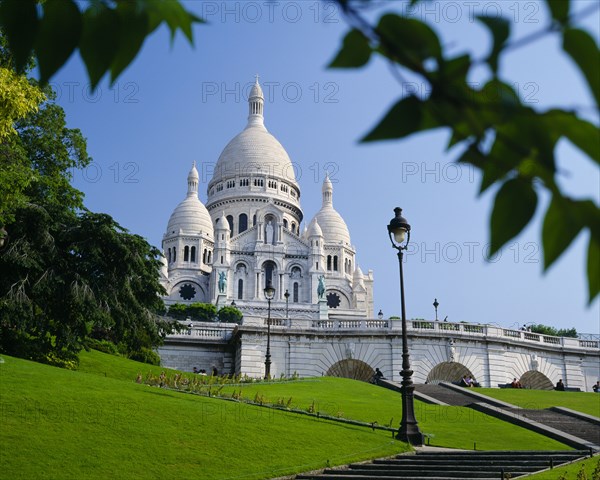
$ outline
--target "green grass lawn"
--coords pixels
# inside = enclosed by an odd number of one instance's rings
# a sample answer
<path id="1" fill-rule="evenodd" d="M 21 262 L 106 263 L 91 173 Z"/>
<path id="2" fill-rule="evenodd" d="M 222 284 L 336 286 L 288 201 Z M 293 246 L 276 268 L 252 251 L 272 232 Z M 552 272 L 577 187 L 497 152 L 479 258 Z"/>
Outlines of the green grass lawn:
<path id="1" fill-rule="evenodd" d="M 589 392 L 571 392 L 549 391 L 521 389 L 502 389 L 483 388 L 475 390 L 476 392 L 528 409 L 542 409 L 554 406 L 566 407 L 593 416 L 600 417 L 600 394 Z"/>
<path id="2" fill-rule="evenodd" d="M 556 480 L 560 479 L 569 480 L 577 480 L 581 479 L 596 480 L 600 479 L 600 456 L 597 456 L 565 466 L 556 468 L 527 477 L 528 479 L 535 480 Z M 585 478 L 581 474 L 582 468 L 585 473 Z"/>
<path id="3" fill-rule="evenodd" d="M 390 434 L 290 414 L 248 405 L 167 391 L 109 377 L 112 373 L 122 377 L 127 369 L 137 372 L 147 366 L 116 357 L 107 358 L 106 376 L 65 370 L 4 356 L 0 367 L 0 477 L 10 479 L 167 479 L 177 478 L 194 479 L 261 479 L 324 467 L 328 461 L 332 465 L 399 453 L 407 449 L 404 444 L 392 440 Z M 130 363 L 116 370 L 113 361 Z M 95 352 L 90 356 L 99 358 L 104 356 Z"/>
<path id="4" fill-rule="evenodd" d="M 378 457 L 388 456 L 405 451 L 406 445 L 391 439 L 391 433 L 314 419 L 306 416 L 217 399 L 180 393 L 134 383 L 138 374 L 159 373 L 164 369 L 93 351 L 81 353 L 80 371 L 69 371 L 5 356 L 0 368 L 0 477 L 14 479 L 150 479 L 175 478 L 198 479 L 261 479 Z M 246 384 L 242 387 L 243 397 L 252 399 L 257 393 L 274 402 L 279 398 L 292 398 L 292 406 L 306 410 L 313 402 L 316 410 L 327 414 L 398 427 L 401 408 L 400 394 L 376 386 L 346 379 L 324 377 L 299 381 Z M 417 401 L 417 417 L 423 432 L 434 434 L 431 445 L 461 448 L 493 449 L 568 449 L 565 445 L 466 408 L 430 406 Z M 226 386 L 222 393 L 229 393 L 241 387 Z"/>

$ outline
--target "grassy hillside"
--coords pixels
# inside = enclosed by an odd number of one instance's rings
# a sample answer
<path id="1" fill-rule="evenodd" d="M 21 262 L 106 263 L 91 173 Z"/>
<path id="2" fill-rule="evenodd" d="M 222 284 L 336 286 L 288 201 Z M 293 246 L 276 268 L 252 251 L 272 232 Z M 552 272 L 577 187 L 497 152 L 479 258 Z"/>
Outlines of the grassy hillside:
<path id="1" fill-rule="evenodd" d="M 390 435 L 361 428 L 335 424 L 242 404 L 171 392 L 109 377 L 111 373 L 122 375 L 126 369 L 138 370 L 147 366 L 94 352 L 91 357 L 106 359 L 111 368 L 105 368 L 107 376 L 68 371 L 5 356 L 0 368 L 0 410 L 1 414 L 0 445 L 0 476 L 9 479 L 161 479 L 184 478 L 188 479 L 267 478 L 320 467 L 399 453 L 406 448 L 404 444 L 391 440 Z M 117 370 L 114 361 L 124 363 Z"/>
<path id="2" fill-rule="evenodd" d="M 267 478 L 339 464 L 400 453 L 407 446 L 391 439 L 389 433 L 335 423 L 234 402 L 179 393 L 135 383 L 136 374 L 159 373 L 163 369 L 96 352 L 82 352 L 80 371 L 68 371 L 5 356 L 0 368 L 0 477 L 9 479 L 106 479 L 150 479 L 175 478 L 198 479 L 252 479 Z M 314 402 L 317 411 L 361 420 L 398 426 L 401 408 L 399 394 L 369 384 L 336 378 L 319 378 L 287 383 L 252 384 L 241 387 L 244 397 L 253 398 L 258 393 L 276 402 L 279 397 L 292 398 L 292 404 L 304 409 Z M 459 448 L 472 448 L 475 441 L 478 449 L 566 449 L 565 445 L 464 408 L 454 407 L 434 407 L 417 402 L 417 414 L 422 431 L 435 435 L 430 444 Z M 225 387 L 229 392 L 240 387 Z"/>

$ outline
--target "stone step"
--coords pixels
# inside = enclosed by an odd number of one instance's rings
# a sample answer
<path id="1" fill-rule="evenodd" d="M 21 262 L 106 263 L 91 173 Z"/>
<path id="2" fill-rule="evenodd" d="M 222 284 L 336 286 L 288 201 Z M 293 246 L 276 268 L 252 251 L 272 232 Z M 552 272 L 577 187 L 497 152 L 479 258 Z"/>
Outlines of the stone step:
<path id="1" fill-rule="evenodd" d="M 400 455 L 390 459 L 378 459 L 370 463 L 352 464 L 342 469 L 326 469 L 322 474 L 308 474 L 298 475 L 296 479 L 345 480 L 381 479 L 390 480 L 396 479 L 401 480 L 419 479 L 436 480 L 453 480 L 462 479 L 469 480 L 500 479 L 503 472 L 514 478 L 549 468 L 551 463 L 555 466 L 587 456 L 590 452 L 582 451 L 465 451 L 424 452 L 420 451 L 411 455 Z"/>

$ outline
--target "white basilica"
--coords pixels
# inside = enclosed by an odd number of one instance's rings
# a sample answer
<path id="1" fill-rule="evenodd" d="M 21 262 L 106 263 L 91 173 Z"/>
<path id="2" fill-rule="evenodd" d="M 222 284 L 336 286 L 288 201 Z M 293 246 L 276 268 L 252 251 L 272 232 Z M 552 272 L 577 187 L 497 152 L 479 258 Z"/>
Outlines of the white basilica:
<path id="1" fill-rule="evenodd" d="M 168 293 L 165 303 L 203 302 L 215 304 L 219 307 L 234 303 L 246 316 L 263 316 L 267 304 L 263 291 L 268 280 L 276 290 L 273 306 L 273 316 L 313 319 L 338 318 L 373 318 L 373 276 L 371 270 L 366 276 L 359 267 L 346 223 L 333 206 L 333 189 L 331 181 L 326 176 L 322 188 L 322 207 L 301 233 L 303 214 L 300 202 L 300 190 L 290 158 L 283 147 L 264 125 L 264 96 L 257 79 L 250 92 L 248 122 L 244 130 L 231 140 L 220 155 L 208 187 L 206 207 L 198 198 L 199 175 L 194 163 L 187 179 L 187 195 L 171 214 L 162 243 L 165 258 L 161 274 L 162 283 Z"/>

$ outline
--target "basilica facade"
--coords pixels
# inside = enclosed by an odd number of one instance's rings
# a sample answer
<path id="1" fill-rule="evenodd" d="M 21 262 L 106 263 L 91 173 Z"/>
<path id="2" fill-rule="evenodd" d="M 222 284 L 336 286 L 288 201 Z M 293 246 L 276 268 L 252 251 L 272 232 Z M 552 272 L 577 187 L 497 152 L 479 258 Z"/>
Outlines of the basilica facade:
<path id="1" fill-rule="evenodd" d="M 352 244 L 347 224 L 334 208 L 332 183 L 327 176 L 322 185 L 322 207 L 309 222 L 305 222 L 300 200 L 301 192 L 291 161 L 285 149 L 264 125 L 264 96 L 257 79 L 250 92 L 247 126 L 226 145 L 219 158 L 208 186 L 206 206 L 198 198 L 199 174 L 194 163 L 187 177 L 187 196 L 174 210 L 168 222 L 162 243 L 164 255 L 161 281 L 167 292 L 166 304 L 196 302 L 214 303 L 219 307 L 233 304 L 243 312 L 245 317 L 263 316 L 267 303 L 263 291 L 269 281 L 275 289 L 272 312 L 275 317 L 315 319 L 338 318 L 373 318 L 373 273 L 363 274 L 357 262 L 357 252 Z"/>

